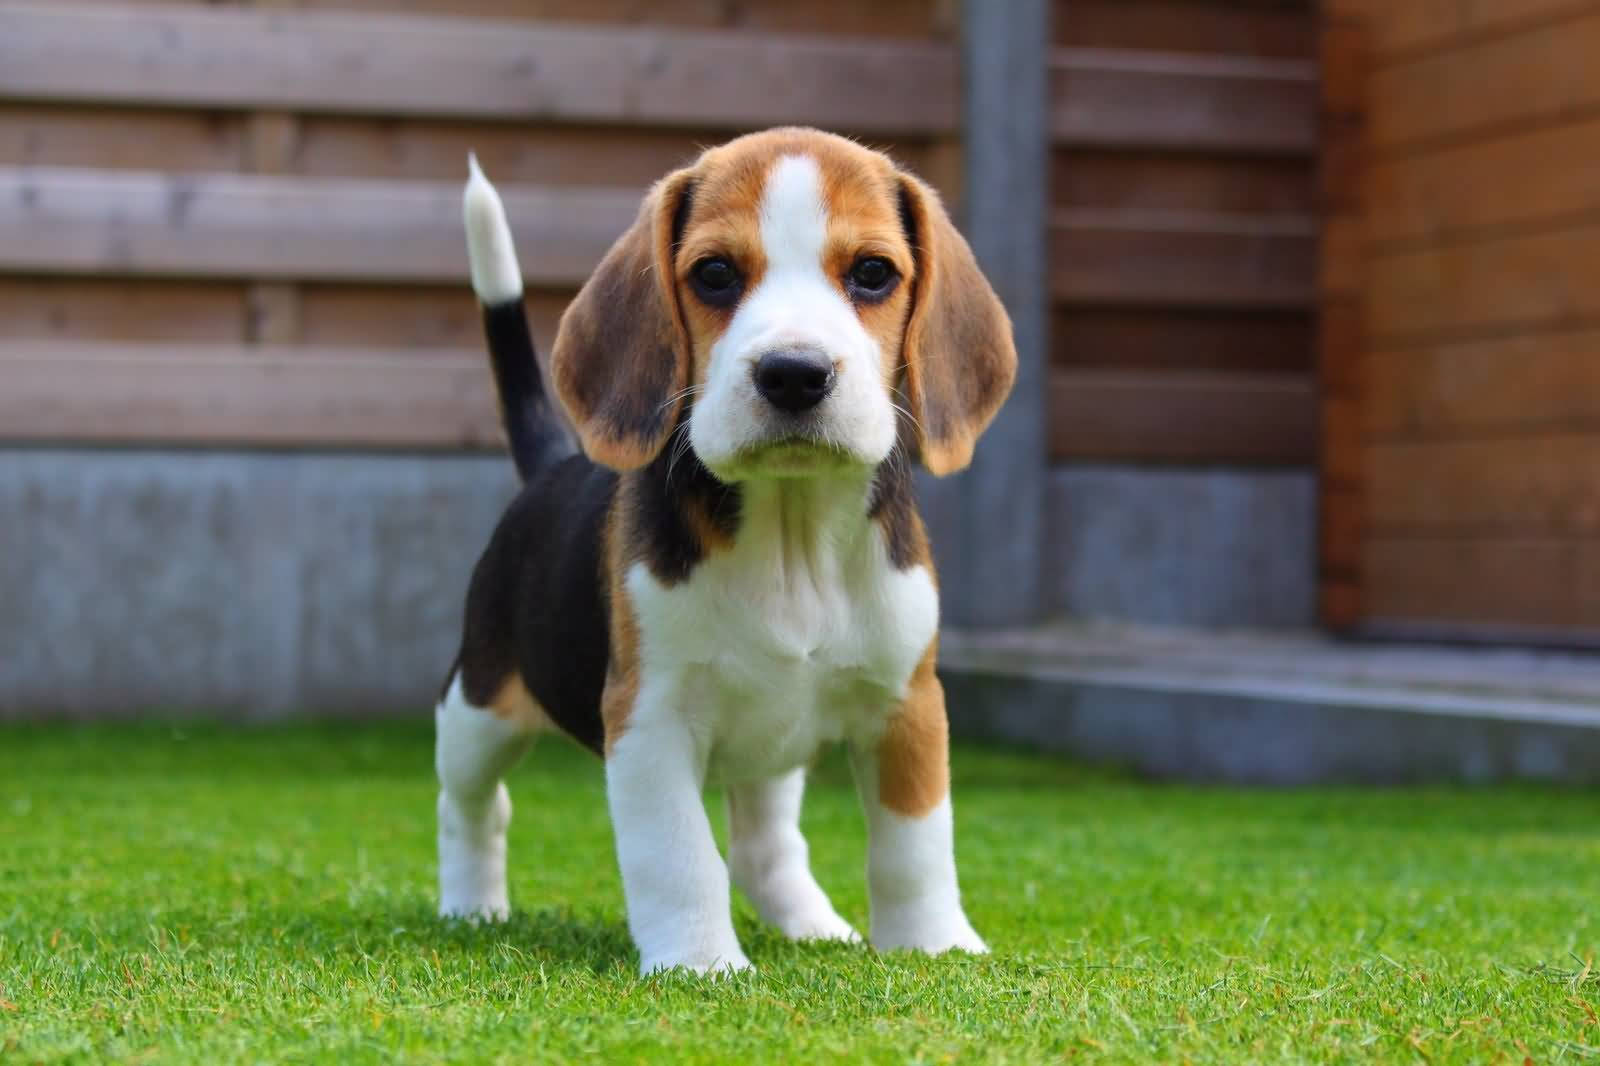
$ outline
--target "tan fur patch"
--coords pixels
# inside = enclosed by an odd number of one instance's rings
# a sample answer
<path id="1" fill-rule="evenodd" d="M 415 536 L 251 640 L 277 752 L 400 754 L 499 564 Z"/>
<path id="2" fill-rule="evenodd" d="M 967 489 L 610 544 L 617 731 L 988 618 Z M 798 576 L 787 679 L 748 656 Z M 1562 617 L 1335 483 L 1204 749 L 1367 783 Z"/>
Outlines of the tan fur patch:
<path id="1" fill-rule="evenodd" d="M 924 816 L 946 798 L 949 791 L 948 726 L 942 686 L 935 672 L 936 639 L 913 676 L 905 699 L 892 719 L 878 747 L 879 798 L 884 807 L 911 818 Z"/>
<path id="2" fill-rule="evenodd" d="M 520 725 L 529 730 L 546 728 L 549 724 L 548 717 L 529 692 L 520 674 L 512 673 L 501 683 L 488 705 L 488 709 L 499 718 Z"/>
<path id="3" fill-rule="evenodd" d="M 972 251 L 948 217 L 934 191 L 909 174 L 901 178 L 915 228 L 921 269 L 904 343 L 906 393 L 916 420 L 923 465 L 937 477 L 960 470 L 970 463 L 975 442 L 1002 405 L 1015 379 L 1017 360 L 1009 317 L 979 268 Z"/>
<path id="4" fill-rule="evenodd" d="M 632 557 L 625 549 L 619 527 L 622 523 L 622 509 L 627 506 L 628 485 L 624 482 L 607 513 L 603 530 L 606 590 L 609 606 L 609 655 L 606 678 L 601 700 L 601 714 L 604 731 L 604 752 L 608 757 L 616 742 L 626 731 L 638 692 L 639 678 L 637 622 L 623 581 Z"/>

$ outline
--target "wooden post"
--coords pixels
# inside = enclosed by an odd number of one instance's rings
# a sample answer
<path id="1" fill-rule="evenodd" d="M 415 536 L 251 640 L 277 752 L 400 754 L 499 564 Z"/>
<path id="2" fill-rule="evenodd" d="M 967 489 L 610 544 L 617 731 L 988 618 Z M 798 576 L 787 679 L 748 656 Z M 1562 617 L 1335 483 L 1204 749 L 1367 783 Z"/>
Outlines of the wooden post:
<path id="1" fill-rule="evenodd" d="M 1044 605 L 1040 596 L 1046 464 L 1048 233 L 1048 65 L 1050 50 L 1050 0 L 967 0 L 961 7 L 965 154 L 964 229 L 982 267 L 1012 316 L 1019 357 L 1018 381 L 1010 399 L 981 442 L 970 470 L 945 482 L 926 483 L 927 510 L 939 563 L 945 623 L 960 626 L 1016 626 L 1037 620 Z"/>

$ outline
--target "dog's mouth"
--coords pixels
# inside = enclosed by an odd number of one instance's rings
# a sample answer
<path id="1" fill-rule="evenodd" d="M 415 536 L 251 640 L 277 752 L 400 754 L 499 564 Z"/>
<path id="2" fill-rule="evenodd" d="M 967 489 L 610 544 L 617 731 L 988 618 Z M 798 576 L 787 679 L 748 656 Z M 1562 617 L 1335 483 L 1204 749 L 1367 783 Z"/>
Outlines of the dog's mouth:
<path id="1" fill-rule="evenodd" d="M 732 472 L 744 477 L 757 476 L 780 478 L 787 477 L 809 477 L 849 471 L 864 466 L 863 460 L 851 451 L 833 442 L 810 436 L 788 435 L 756 443 L 740 450 L 726 466 Z"/>

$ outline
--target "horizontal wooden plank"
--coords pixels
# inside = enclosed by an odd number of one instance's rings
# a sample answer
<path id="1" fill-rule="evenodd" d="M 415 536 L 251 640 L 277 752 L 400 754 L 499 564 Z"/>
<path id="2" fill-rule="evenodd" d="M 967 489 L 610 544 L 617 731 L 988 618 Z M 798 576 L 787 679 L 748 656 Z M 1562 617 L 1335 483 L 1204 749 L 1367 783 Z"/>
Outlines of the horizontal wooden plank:
<path id="1" fill-rule="evenodd" d="M 441 351 L 430 355 L 374 349 L 31 342 L 13 341 L 0 345 L 0 437 L 9 441 L 190 444 L 311 447 L 494 448 L 500 435 L 490 375 L 480 353 Z"/>
<path id="2" fill-rule="evenodd" d="M 1376 346 L 1438 335 L 1497 329 L 1547 326 L 1600 315 L 1600 288 L 1594 281 L 1600 274 L 1600 222 L 1586 221 L 1534 231 L 1367 256 L 1364 266 L 1370 330 Z"/>
<path id="3" fill-rule="evenodd" d="M 796 3 L 791 0 L 292 0 L 295 6 L 386 13 L 433 14 L 596 23 L 640 23 L 689 27 L 762 29 L 789 32 L 836 33 L 906 37 L 948 34 L 953 17 L 944 5 L 921 0 L 877 0 L 873 3 Z"/>
<path id="4" fill-rule="evenodd" d="M 1056 44 L 1083 47 L 1209 53 L 1277 58 L 1306 58 L 1314 52 L 1315 16 L 1309 10 L 1278 10 L 1255 7 L 1146 0 L 1131 4 L 1125 0 L 1057 0 L 1054 6 L 1054 35 Z"/>
<path id="5" fill-rule="evenodd" d="M 1375 442 L 1368 445 L 1365 468 L 1370 520 L 1374 535 L 1386 533 L 1450 532 L 1460 534 L 1594 534 L 1600 531 L 1600 426 L 1591 431 L 1506 436 L 1485 440 Z"/>
<path id="6" fill-rule="evenodd" d="M 34 168 L 0 171 L 0 270 L 40 273 L 134 274 L 340 280 L 359 279 L 415 282 L 466 279 L 459 183 L 410 183 L 231 175 L 187 176 Z M 578 284 L 636 215 L 640 192 L 602 188 L 533 190 L 502 189 L 517 238 L 521 264 L 529 284 L 564 286 Z"/>
<path id="7" fill-rule="evenodd" d="M 42 101 L 464 118 L 742 129 L 795 121 L 866 134 L 948 135 L 959 127 L 959 101 L 954 49 L 946 44 L 879 39 L 541 24 L 338 12 L 64 5 L 33 2 L 0 7 L 0 97 Z M 1311 62 L 1095 49 L 1062 49 L 1053 54 L 1054 134 L 1065 143 L 1309 154 L 1316 144 L 1316 69 Z"/>
<path id="8" fill-rule="evenodd" d="M 1173 55 L 1169 53 L 1061 49 L 1052 58 L 1052 132 L 1057 143 L 1085 145 L 1310 156 L 1317 145 L 1317 85 L 1315 64 L 1310 62 Z"/>
<path id="9" fill-rule="evenodd" d="M 1516 537 L 1472 538 L 1379 538 L 1369 540 L 1364 551 L 1364 615 L 1373 623 L 1412 623 L 1418 630 L 1478 626 L 1506 627 L 1521 630 L 1514 638 L 1523 641 L 1560 638 L 1562 630 L 1594 630 L 1600 627 L 1600 542 L 1588 539 Z M 1501 639 L 1514 636 L 1502 631 Z"/>
<path id="10" fill-rule="evenodd" d="M 1373 72 L 1369 98 L 1372 143 L 1381 151 L 1471 135 L 1478 136 L 1569 116 L 1600 105 L 1600 68 L 1591 61 L 1600 49 L 1600 12 L 1588 4 L 1582 17 L 1539 23 L 1524 31 L 1473 41 L 1460 47 L 1421 57 L 1414 61 L 1380 67 Z"/>
<path id="11" fill-rule="evenodd" d="M 298 285 L 300 296 L 301 339 L 306 344 L 328 346 L 482 350 L 483 341 L 481 313 L 469 288 L 464 285 L 391 286 L 342 283 Z M 534 291 L 527 293 L 524 301 L 538 352 L 547 354 L 560 316 L 571 296 L 571 291 Z"/>
<path id="12" fill-rule="evenodd" d="M 1316 451 L 1316 395 L 1309 375 L 1256 375 L 1217 373 L 1146 373 L 1055 370 L 1050 378 L 1049 445 L 1053 461 L 1105 461 L 1166 463 L 1304 464 L 1313 461 Z"/>
<path id="13" fill-rule="evenodd" d="M 1299 158 L 1217 156 L 1130 151 L 1059 148 L 1052 153 L 1051 193 L 1055 206 L 1228 213 L 1309 214 L 1318 209 L 1313 161 Z"/>
<path id="14" fill-rule="evenodd" d="M 246 286 L 240 283 L 194 282 L 91 278 L 0 277 L 0 341 L 22 338 L 68 340 L 111 338 L 135 341 L 195 341 L 224 342 L 241 340 L 246 316 Z"/>
<path id="15" fill-rule="evenodd" d="M 35 2 L 0 7 L 0 95 L 41 100 L 381 114 L 443 115 L 499 119 L 743 127 L 801 122 L 862 133 L 942 133 L 954 127 L 958 104 L 953 52 L 947 45 L 877 39 L 576 25 L 317 11 L 121 7 Z"/>
<path id="16" fill-rule="evenodd" d="M 132 109 L 109 111 L 100 108 L 7 102 L 0 95 L 0 166 L 33 165 L 183 171 L 227 171 L 240 169 L 244 163 L 245 116 Z"/>
<path id="17" fill-rule="evenodd" d="M 1314 365 L 1313 316 L 1308 312 L 1251 312 L 1138 309 L 1057 308 L 1052 318 L 1051 345 L 1053 364 L 1063 368 L 1125 370 L 1216 370 L 1309 372 Z"/>
<path id="18" fill-rule="evenodd" d="M 1419 53 L 1445 51 L 1476 40 L 1512 34 L 1526 27 L 1591 9 L 1590 0 L 1495 0 L 1491 3 L 1462 3 L 1446 1 L 1395 3 L 1390 0 L 1332 0 L 1327 6 L 1331 13 L 1355 15 L 1366 21 L 1376 51 L 1388 62 L 1400 62 Z"/>
<path id="19" fill-rule="evenodd" d="M 1204 215 L 1191 213 L 1072 209 L 1055 213 L 1052 231 L 1051 290 L 1056 301 L 1075 305 L 1258 309 L 1309 309 L 1315 301 L 1316 229 L 1311 219 L 1301 216 Z"/>
<path id="20" fill-rule="evenodd" d="M 1514 228 L 1600 209 L 1600 182 L 1593 177 L 1600 166 L 1600 119 L 1592 119 L 1526 131 L 1422 154 L 1375 160 L 1367 176 L 1370 195 L 1369 235 L 1376 244 L 1417 244 L 1491 228 Z M 1549 160 L 1552 165 L 1529 165 L 1532 160 Z"/>
<path id="21" fill-rule="evenodd" d="M 1514 336 L 1382 353 L 1371 360 L 1370 431 L 1379 438 L 1467 437 L 1587 426 L 1600 433 L 1600 330 L 1589 329 Z"/>

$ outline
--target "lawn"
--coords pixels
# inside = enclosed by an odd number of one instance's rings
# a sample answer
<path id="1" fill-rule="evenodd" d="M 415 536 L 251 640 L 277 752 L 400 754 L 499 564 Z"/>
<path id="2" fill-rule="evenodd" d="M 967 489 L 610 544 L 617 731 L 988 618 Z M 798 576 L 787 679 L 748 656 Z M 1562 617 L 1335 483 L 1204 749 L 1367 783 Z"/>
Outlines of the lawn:
<path id="1" fill-rule="evenodd" d="M 963 749 L 955 754 L 958 849 L 969 914 L 995 950 L 989 958 L 881 956 L 861 947 L 792 945 L 763 932 L 742 900 L 736 920 L 757 972 L 719 983 L 684 977 L 638 978 L 625 927 L 597 763 L 561 742 L 547 742 L 513 775 L 512 922 L 470 929 L 434 918 L 431 737 L 423 714 L 405 724 L 224 729 L 208 726 L 0 727 L 0 1061 L 238 1062 L 549 1061 L 1217 1061 L 1600 1062 L 1600 973 L 1589 968 L 1600 941 L 1600 794 L 1528 787 L 1272 792 L 1161 786 L 1016 753 Z M 864 925 L 863 834 L 845 770 L 832 758 L 817 771 L 806 817 L 817 872 L 845 916 Z"/>

